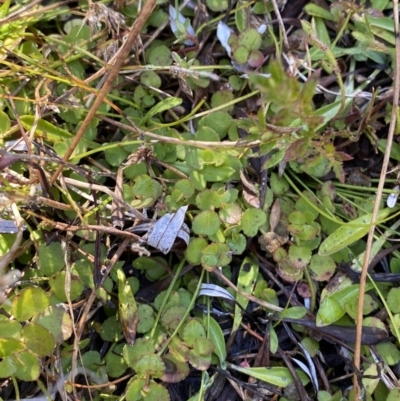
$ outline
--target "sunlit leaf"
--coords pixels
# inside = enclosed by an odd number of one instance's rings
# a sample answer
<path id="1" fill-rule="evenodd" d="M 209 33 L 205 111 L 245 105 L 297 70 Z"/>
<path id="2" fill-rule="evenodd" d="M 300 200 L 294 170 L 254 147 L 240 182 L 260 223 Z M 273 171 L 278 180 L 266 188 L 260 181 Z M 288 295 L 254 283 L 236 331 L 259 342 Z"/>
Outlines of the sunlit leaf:
<path id="1" fill-rule="evenodd" d="M 324 240 L 319 249 L 319 255 L 323 256 L 332 254 L 352 244 L 366 235 L 370 229 L 371 220 L 372 214 L 367 214 L 341 226 L 328 237 Z M 393 210 L 388 208 L 379 211 L 377 218 L 377 221 L 387 218 Z"/>

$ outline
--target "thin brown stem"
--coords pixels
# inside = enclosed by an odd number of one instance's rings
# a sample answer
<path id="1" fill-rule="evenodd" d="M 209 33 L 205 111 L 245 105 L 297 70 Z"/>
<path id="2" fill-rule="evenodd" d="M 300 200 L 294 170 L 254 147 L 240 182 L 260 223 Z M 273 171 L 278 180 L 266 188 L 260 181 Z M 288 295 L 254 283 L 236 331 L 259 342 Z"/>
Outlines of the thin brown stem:
<path id="1" fill-rule="evenodd" d="M 64 162 L 68 160 L 79 143 L 82 139 L 84 133 L 107 95 L 111 89 L 114 81 L 128 56 L 144 25 L 151 13 L 157 0 L 147 0 L 141 12 L 135 21 L 125 41 L 120 49 L 110 62 L 111 66 L 106 79 L 102 88 L 99 92 L 91 108 L 75 136 L 73 141 L 63 158 Z M 50 183 L 54 184 L 61 172 L 64 166 L 60 165 L 53 176 Z"/>

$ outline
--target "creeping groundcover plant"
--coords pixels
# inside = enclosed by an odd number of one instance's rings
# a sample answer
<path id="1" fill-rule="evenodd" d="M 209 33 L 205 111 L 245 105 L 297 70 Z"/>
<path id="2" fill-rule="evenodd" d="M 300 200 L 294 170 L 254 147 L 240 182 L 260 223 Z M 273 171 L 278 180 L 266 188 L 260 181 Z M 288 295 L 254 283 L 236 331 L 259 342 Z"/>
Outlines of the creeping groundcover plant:
<path id="1" fill-rule="evenodd" d="M 245 0 L 165 1 L 18 1 L 4 0 L 0 7 L 0 394 L 2 401 L 31 399 L 159 401 L 265 400 L 320 401 L 358 400 L 393 401 L 399 399 L 400 327 L 399 163 L 400 155 L 398 98 L 400 81 L 397 1 L 326 2 Z"/>

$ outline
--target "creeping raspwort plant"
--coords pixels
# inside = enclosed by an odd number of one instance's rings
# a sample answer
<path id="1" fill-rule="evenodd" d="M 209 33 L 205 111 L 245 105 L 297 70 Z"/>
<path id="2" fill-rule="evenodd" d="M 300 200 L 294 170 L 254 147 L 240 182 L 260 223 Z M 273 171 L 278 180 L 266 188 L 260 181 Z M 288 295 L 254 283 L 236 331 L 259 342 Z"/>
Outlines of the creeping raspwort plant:
<path id="1" fill-rule="evenodd" d="M 180 399 L 194 401 L 224 397 L 231 384 L 242 399 L 320 400 L 353 399 L 341 389 L 348 387 L 342 376 L 343 356 L 335 355 L 339 368 L 324 369 L 329 358 L 323 341 L 350 349 L 361 340 L 362 365 L 355 360 L 356 383 L 368 399 L 393 401 L 399 394 L 384 371 L 400 362 L 399 340 L 398 273 L 400 269 L 398 246 L 391 240 L 399 235 L 397 163 L 400 159 L 400 146 L 390 138 L 397 114 L 393 98 L 396 35 L 390 1 L 330 2 L 330 7 L 281 1 L 174 1 L 53 3 L 5 1 L 0 7 L 0 303 L 0 397 L 4 399 L 56 398 L 58 392 L 77 399 L 124 398 L 128 401 Z M 386 151 L 392 165 L 385 176 L 383 202 L 378 183 Z M 369 277 L 363 294 L 359 275 L 367 258 Z M 366 241 L 373 224 L 378 227 L 371 243 Z M 361 336 L 357 337 L 356 324 L 363 324 Z M 128 52 L 122 59 L 113 56 Z"/>

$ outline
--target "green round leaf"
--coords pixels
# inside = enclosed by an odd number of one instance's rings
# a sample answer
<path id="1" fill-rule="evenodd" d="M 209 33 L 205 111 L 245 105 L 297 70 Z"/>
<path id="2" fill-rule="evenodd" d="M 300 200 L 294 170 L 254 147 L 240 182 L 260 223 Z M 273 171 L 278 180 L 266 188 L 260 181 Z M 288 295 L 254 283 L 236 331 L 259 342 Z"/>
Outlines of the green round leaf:
<path id="1" fill-rule="evenodd" d="M 186 250 L 185 251 L 185 257 L 189 264 L 196 265 L 200 264 L 201 260 L 201 256 L 203 251 L 209 243 L 203 238 L 194 238 L 192 239 L 191 239 L 189 244 Z"/>
<path id="2" fill-rule="evenodd" d="M 7 378 L 15 374 L 17 368 L 15 364 L 14 359 L 11 357 L 4 357 L 0 362 L 0 378 Z"/>
<path id="3" fill-rule="evenodd" d="M 65 302 L 69 299 L 66 294 L 66 272 L 62 271 L 53 276 L 49 279 L 49 283 L 51 288 L 55 295 L 60 301 Z M 78 276 L 71 274 L 69 282 L 69 287 L 68 289 L 69 293 L 71 302 L 72 301 L 76 300 L 81 294 L 83 290 L 83 284 L 81 280 Z"/>
<path id="4" fill-rule="evenodd" d="M 193 347 L 195 342 L 197 338 L 205 338 L 206 334 L 205 329 L 202 323 L 196 319 L 192 319 L 184 326 L 183 333 L 183 339 L 185 342 L 189 347 Z"/>
<path id="5" fill-rule="evenodd" d="M 105 341 L 114 342 L 120 341 L 123 337 L 121 323 L 117 321 L 115 316 L 111 316 L 105 320 L 102 326 L 100 333 L 101 338 Z"/>
<path id="6" fill-rule="evenodd" d="M 387 302 L 390 309 L 392 313 L 400 313 L 400 288 L 391 288 L 388 294 L 387 298 Z"/>
<path id="7" fill-rule="evenodd" d="M 154 315 L 153 308 L 149 305 L 144 304 L 140 304 L 139 306 L 138 304 L 138 322 L 137 329 L 136 329 L 138 333 L 145 333 L 151 330 L 154 325 L 155 320 Z"/>
<path id="8" fill-rule="evenodd" d="M 221 206 L 221 208 L 219 212 L 219 216 L 222 222 L 228 225 L 234 225 L 239 224 L 242 218 L 242 211 L 239 205 L 235 203 L 226 203 Z"/>
<path id="9" fill-rule="evenodd" d="M 15 364 L 16 368 L 15 376 L 19 379 L 23 381 L 34 381 L 39 378 L 40 370 L 40 366 L 38 357 L 31 352 L 32 351 L 27 350 L 16 355 L 12 357 Z"/>
<path id="10" fill-rule="evenodd" d="M 386 363 L 390 366 L 395 365 L 400 362 L 400 352 L 396 345 L 392 343 L 388 342 L 382 342 L 376 345 L 377 350 L 384 361 Z"/>
<path id="11" fill-rule="evenodd" d="M 3 134 L 9 130 L 11 126 L 10 118 L 8 116 L 4 111 L 0 110 L 0 134 Z"/>
<path id="12" fill-rule="evenodd" d="M 73 325 L 70 317 L 68 312 L 61 306 L 50 306 L 43 311 L 39 316 L 35 317 L 34 322 L 46 328 L 53 336 L 57 344 L 59 344 L 68 339 L 69 339 L 72 334 Z"/>
<path id="13" fill-rule="evenodd" d="M 188 198 L 192 196 L 193 195 L 195 191 L 195 187 L 191 180 L 187 179 L 184 179 L 177 181 L 174 187 L 175 189 L 179 190 L 182 195 L 184 198 Z"/>
<path id="14" fill-rule="evenodd" d="M 176 329 L 183 319 L 187 309 L 185 307 L 181 306 L 173 306 L 165 311 L 162 315 L 160 320 L 162 325 L 167 329 L 172 331 Z"/>
<path id="15" fill-rule="evenodd" d="M 11 338 L 0 338 L 0 358 L 6 357 L 22 351 L 26 348 L 23 342 L 17 339 Z"/>
<path id="16" fill-rule="evenodd" d="M 212 243 L 205 248 L 202 253 L 201 262 L 202 266 L 206 269 L 211 271 L 217 267 L 222 267 L 227 265 L 231 262 L 232 258 L 232 253 L 228 245 L 221 243 Z"/>
<path id="17" fill-rule="evenodd" d="M 262 39 L 260 34 L 258 33 L 256 29 L 252 28 L 247 28 L 247 29 L 240 33 L 239 38 L 238 36 L 238 41 L 241 46 L 244 46 L 251 51 L 260 49 Z"/>
<path id="18" fill-rule="evenodd" d="M 141 74 L 140 78 L 140 82 L 143 84 L 157 88 L 160 88 L 162 83 L 161 79 L 158 74 L 153 71 L 146 71 Z"/>
<path id="19" fill-rule="evenodd" d="M 155 351 L 155 347 L 153 341 L 148 339 L 143 338 L 139 338 L 133 346 L 126 344 L 124 346 L 122 352 L 123 357 L 125 362 L 129 367 L 134 368 L 138 362 L 144 355 L 149 354 L 153 354 Z"/>
<path id="20" fill-rule="evenodd" d="M 259 209 L 253 208 L 249 208 L 243 213 L 241 223 L 240 223 L 244 234 L 249 237 L 254 237 L 257 233 L 260 227 L 266 223 L 266 216 L 265 212 Z"/>
<path id="21" fill-rule="evenodd" d="M 227 90 L 222 90 L 213 94 L 211 100 L 211 106 L 214 108 L 225 105 L 233 101 L 234 97 L 233 93 Z M 222 110 L 228 111 L 232 110 L 234 105 L 230 105 L 225 108 Z"/>
<path id="22" fill-rule="evenodd" d="M 160 384 L 156 383 L 152 381 L 146 386 L 146 380 L 144 379 L 135 378 L 128 386 L 126 394 L 126 401 L 169 401 L 170 397 L 168 391 L 165 387 Z"/>
<path id="23" fill-rule="evenodd" d="M 42 326 L 38 324 L 27 324 L 23 329 L 22 335 L 23 335 L 26 345 L 27 349 L 28 349 L 40 357 L 50 356 L 55 346 L 55 341 L 52 335 L 47 329 Z"/>
<path id="24" fill-rule="evenodd" d="M 202 356 L 207 356 L 214 352 L 215 347 L 213 342 L 210 339 L 206 338 L 197 338 L 195 341 L 194 345 L 194 349 L 195 353 Z"/>
<path id="25" fill-rule="evenodd" d="M 111 348 L 107 353 L 105 357 L 106 373 L 111 377 L 116 378 L 122 376 L 128 368 L 128 366 L 125 361 L 122 355 L 122 350 L 125 344 L 117 344 L 115 348 Z"/>
<path id="26" fill-rule="evenodd" d="M 310 263 L 309 267 L 312 272 L 313 278 L 318 281 L 328 281 L 332 277 L 335 272 L 336 264 L 333 259 L 329 256 L 313 255 Z"/>
<path id="27" fill-rule="evenodd" d="M 15 321 L 6 320 L 4 321 L 0 321 L 0 329 L 1 337 L 6 338 L 6 337 L 11 338 L 20 339 L 21 336 L 22 326 L 19 322 Z"/>
<path id="28" fill-rule="evenodd" d="M 13 300 L 12 305 L 12 313 L 16 319 L 16 320 L 21 321 L 27 320 L 37 313 L 41 312 L 49 306 L 49 296 L 41 288 L 35 287 L 27 287 L 22 290 Z"/>
<path id="29" fill-rule="evenodd" d="M 65 265 L 64 260 L 64 256 L 61 248 L 61 244 L 57 242 L 53 242 L 49 245 L 43 244 L 39 246 L 38 252 L 39 256 L 39 268 L 44 276 L 50 276 L 63 269 Z"/>
<path id="30" fill-rule="evenodd" d="M 204 211 L 196 216 L 193 221 L 192 225 L 192 229 L 195 234 L 200 235 L 214 235 L 218 230 L 220 226 L 220 221 L 217 213 L 213 211 Z"/>
<path id="31" fill-rule="evenodd" d="M 212 190 L 210 189 L 206 189 L 198 194 L 196 197 L 196 203 L 197 207 L 201 210 L 214 210 L 215 208 L 219 208 L 221 204 L 221 198 L 217 191 Z"/>
<path id="32" fill-rule="evenodd" d="M 234 60 L 239 64 L 242 65 L 246 64 L 249 58 L 250 52 L 250 51 L 247 47 L 243 46 L 239 46 L 234 50 L 233 55 Z"/>
<path id="33" fill-rule="evenodd" d="M 171 53 L 170 49 L 166 46 L 163 45 L 155 47 L 151 51 L 148 62 L 153 65 L 162 66 L 168 66 L 172 64 L 172 60 Z"/>
<path id="34" fill-rule="evenodd" d="M 207 7 L 212 11 L 216 12 L 223 11 L 227 10 L 228 6 L 228 0 L 206 0 Z"/>
<path id="35" fill-rule="evenodd" d="M 114 147 L 105 150 L 104 153 L 106 161 L 112 166 L 115 167 L 119 167 L 126 159 L 128 155 L 128 151 L 127 153 L 122 147 Z"/>
<path id="36" fill-rule="evenodd" d="M 185 379 L 189 375 L 190 371 L 188 364 L 179 360 L 170 354 L 162 356 L 162 359 L 165 365 L 165 372 L 161 379 L 163 382 L 170 383 L 177 383 Z"/>
<path id="37" fill-rule="evenodd" d="M 165 371 L 165 366 L 160 356 L 153 354 L 147 354 L 142 357 L 135 366 L 135 370 L 138 376 L 142 377 L 146 377 L 151 376 L 155 378 L 159 378 L 162 377 Z"/>
<path id="38" fill-rule="evenodd" d="M 224 138 L 232 124 L 232 118 L 227 112 L 221 111 L 218 111 L 211 113 L 199 120 L 198 127 L 200 128 L 204 126 L 210 127 L 218 133 L 220 139 Z M 237 76 L 231 75 L 230 79 Z"/>

